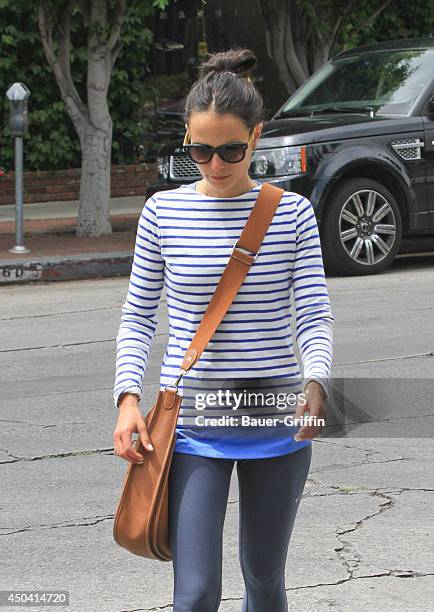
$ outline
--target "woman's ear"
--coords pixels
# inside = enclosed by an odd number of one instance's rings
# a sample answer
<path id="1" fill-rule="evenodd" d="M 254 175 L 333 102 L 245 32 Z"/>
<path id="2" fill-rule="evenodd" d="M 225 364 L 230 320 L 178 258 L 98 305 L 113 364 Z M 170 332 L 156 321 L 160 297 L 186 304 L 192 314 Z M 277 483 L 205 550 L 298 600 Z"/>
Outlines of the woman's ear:
<path id="1" fill-rule="evenodd" d="M 257 141 L 259 140 L 262 130 L 263 126 L 263 123 L 261 122 L 256 126 L 255 131 L 255 135 L 253 143 L 253 148 L 256 148 Z"/>
<path id="2" fill-rule="evenodd" d="M 189 129 L 187 124 L 185 124 L 186 132 L 184 138 L 183 145 L 190 144 L 191 140 Z"/>

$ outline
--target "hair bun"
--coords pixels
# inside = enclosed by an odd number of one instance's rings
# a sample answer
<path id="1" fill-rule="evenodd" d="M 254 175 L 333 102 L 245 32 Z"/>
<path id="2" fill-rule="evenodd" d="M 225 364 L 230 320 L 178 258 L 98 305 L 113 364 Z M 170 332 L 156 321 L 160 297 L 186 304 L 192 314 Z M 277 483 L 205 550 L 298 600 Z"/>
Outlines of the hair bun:
<path id="1" fill-rule="evenodd" d="M 243 48 L 233 48 L 227 51 L 211 54 L 205 62 L 200 65 L 199 72 L 199 79 L 205 78 L 208 74 L 214 74 L 227 72 L 231 72 L 239 76 L 247 76 L 257 63 L 256 56 L 252 50 Z"/>
<path id="2" fill-rule="evenodd" d="M 253 69 L 257 62 L 255 57 L 247 57 L 239 62 L 235 67 L 234 65 L 234 69 L 233 71 L 237 74 L 241 74 L 250 72 Z"/>

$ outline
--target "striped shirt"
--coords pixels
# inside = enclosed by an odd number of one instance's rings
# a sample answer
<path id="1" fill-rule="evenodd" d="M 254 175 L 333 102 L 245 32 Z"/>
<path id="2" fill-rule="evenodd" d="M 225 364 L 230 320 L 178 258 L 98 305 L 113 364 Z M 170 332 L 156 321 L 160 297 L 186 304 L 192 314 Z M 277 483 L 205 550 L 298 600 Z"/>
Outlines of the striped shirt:
<path id="1" fill-rule="evenodd" d="M 229 309 L 198 361 L 181 381 L 179 390 L 205 388 L 217 379 L 233 388 L 239 388 L 240 380 L 267 379 L 275 384 L 279 379 L 294 390 L 303 390 L 309 380 L 317 380 L 327 393 L 332 360 L 333 318 L 324 272 L 317 222 L 311 201 L 296 193 L 285 190 L 259 251 Z M 117 342 L 114 402 L 116 407 L 121 393 L 129 391 L 142 397 L 142 384 L 157 323 L 156 314 L 163 288 L 166 290 L 169 319 L 169 335 L 160 374 L 160 389 L 175 382 L 179 374 L 180 366 L 228 261 L 233 247 L 239 238 L 260 191 L 261 183 L 242 195 L 229 198 L 206 196 L 197 191 L 196 183 L 168 191 L 157 192 L 145 202 L 138 225 L 134 254 L 127 296 L 123 306 Z M 288 435 L 288 428 L 281 432 L 279 443 L 272 439 L 274 428 L 266 438 L 257 426 L 250 439 L 235 428 L 225 427 L 227 446 L 223 446 L 220 428 L 196 430 L 188 397 L 184 394 L 177 425 L 176 452 L 235 458 L 270 456 L 292 452 L 310 441 L 296 443 Z M 291 299 L 294 310 L 297 342 L 303 366 L 303 377 L 294 352 L 294 342 L 291 327 Z M 226 408 L 212 411 L 215 416 L 229 412 Z M 267 410 L 271 416 L 279 411 Z"/>

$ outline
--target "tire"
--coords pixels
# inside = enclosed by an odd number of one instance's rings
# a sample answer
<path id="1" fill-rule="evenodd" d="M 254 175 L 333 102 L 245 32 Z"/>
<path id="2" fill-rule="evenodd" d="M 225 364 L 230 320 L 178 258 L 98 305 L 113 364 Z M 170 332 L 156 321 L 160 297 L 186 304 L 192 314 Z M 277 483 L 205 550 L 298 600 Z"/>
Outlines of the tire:
<path id="1" fill-rule="evenodd" d="M 399 249 L 402 235 L 402 216 L 396 200 L 389 190 L 376 181 L 362 178 L 345 179 L 330 195 L 325 203 L 320 230 L 324 266 L 326 273 L 341 276 L 375 274 L 385 270 L 393 261 Z M 383 213 L 379 217 L 380 208 Z"/>

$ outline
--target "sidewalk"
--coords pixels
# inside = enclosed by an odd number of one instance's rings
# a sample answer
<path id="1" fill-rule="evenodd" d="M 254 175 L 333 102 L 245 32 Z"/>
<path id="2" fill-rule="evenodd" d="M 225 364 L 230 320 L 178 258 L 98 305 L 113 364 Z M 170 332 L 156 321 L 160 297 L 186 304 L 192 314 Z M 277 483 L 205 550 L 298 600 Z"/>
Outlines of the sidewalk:
<path id="1" fill-rule="evenodd" d="M 0 285 L 15 283 L 122 276 L 130 274 L 137 225 L 144 203 L 144 196 L 132 196 L 111 199 L 110 210 L 112 225 L 112 234 L 96 237 L 80 238 L 76 236 L 76 221 L 78 213 L 78 201 L 24 204 L 24 245 L 32 252 L 25 254 L 19 254 L 8 252 L 15 244 L 15 206 L 0 206 Z"/>
<path id="2" fill-rule="evenodd" d="M 144 196 L 130 196 L 111 199 L 110 210 L 113 234 L 89 238 L 79 238 L 75 235 L 79 201 L 67 201 L 24 204 L 24 245 L 32 251 L 26 254 L 16 254 L 8 251 L 15 246 L 15 206 L 0 206 L 0 285 L 42 281 L 56 281 L 104 277 L 128 276 L 130 274 L 138 221 L 144 205 Z M 397 258 L 428 255 L 432 257 L 434 253 L 434 236 L 419 237 L 416 244 L 413 240 L 404 240 Z"/>

